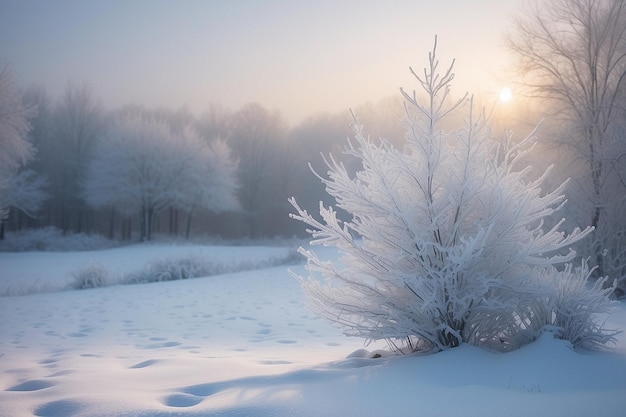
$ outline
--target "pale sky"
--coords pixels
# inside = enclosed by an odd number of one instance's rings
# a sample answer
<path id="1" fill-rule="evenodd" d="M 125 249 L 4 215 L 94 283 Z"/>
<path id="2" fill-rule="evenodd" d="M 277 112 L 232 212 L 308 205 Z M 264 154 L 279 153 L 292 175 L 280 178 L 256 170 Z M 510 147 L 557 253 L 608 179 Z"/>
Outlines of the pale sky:
<path id="1" fill-rule="evenodd" d="M 411 91 L 415 86 L 408 70 L 409 65 L 421 71 L 437 34 L 442 67 L 456 57 L 454 91 L 497 95 L 502 88 L 510 65 L 503 39 L 524 0 L 177 0 L 0 0 L 0 63 L 12 65 L 19 87 L 44 86 L 53 98 L 59 98 L 68 83 L 87 83 L 108 109 L 131 103 L 176 108 L 184 105 L 198 115 L 213 102 L 234 110 L 249 102 L 258 102 L 272 110 L 278 110 L 293 124 L 316 112 L 338 112 L 397 93 L 401 86 Z"/>

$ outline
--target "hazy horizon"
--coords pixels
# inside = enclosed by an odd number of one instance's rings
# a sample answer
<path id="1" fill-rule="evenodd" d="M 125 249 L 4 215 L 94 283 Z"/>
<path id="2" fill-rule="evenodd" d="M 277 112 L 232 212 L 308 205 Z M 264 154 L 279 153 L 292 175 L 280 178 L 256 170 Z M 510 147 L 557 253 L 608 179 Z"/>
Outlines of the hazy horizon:
<path id="1" fill-rule="evenodd" d="M 19 87 L 43 86 L 52 98 L 59 98 L 69 83 L 86 83 L 108 109 L 130 104 L 176 108 L 184 106 L 199 115 L 213 102 L 234 110 L 249 102 L 258 102 L 270 109 L 279 111 L 292 125 L 318 112 L 336 112 L 393 95 L 402 87 L 412 90 L 415 86 L 407 67 L 421 68 L 437 34 L 441 66 L 456 58 L 454 91 L 496 96 L 505 86 L 509 65 L 504 40 L 507 28 L 520 12 L 522 0 L 500 1 L 496 0 L 423 2 L 394 0 L 384 2 L 330 1 L 306 2 L 282 0 L 194 1 L 182 2 L 160 1 L 0 0 L 0 62 L 12 66 Z"/>

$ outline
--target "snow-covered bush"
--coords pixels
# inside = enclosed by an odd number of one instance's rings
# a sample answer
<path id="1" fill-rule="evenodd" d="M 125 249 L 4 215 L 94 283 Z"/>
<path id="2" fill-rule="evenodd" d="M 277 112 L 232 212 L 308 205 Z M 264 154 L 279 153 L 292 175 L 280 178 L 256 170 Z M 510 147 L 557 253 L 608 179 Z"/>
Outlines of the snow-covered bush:
<path id="1" fill-rule="evenodd" d="M 109 281 L 109 272 L 103 264 L 91 263 L 86 266 L 72 273 L 72 279 L 70 286 L 74 289 L 88 289 L 102 287 L 108 285 Z"/>
<path id="2" fill-rule="evenodd" d="M 403 351 L 442 350 L 465 342 L 502 350 L 514 348 L 537 337 L 539 329 L 546 325 L 562 326 L 561 336 L 580 346 L 609 341 L 609 337 L 593 314 L 607 309 L 610 302 L 605 292 L 581 288 L 583 270 L 575 273 L 570 266 L 561 271 L 554 266 L 573 260 L 575 253 L 568 247 L 592 231 L 576 229 L 569 236 L 559 230 L 561 223 L 546 229 L 543 221 L 565 205 L 564 184 L 548 193 L 542 188 L 550 169 L 537 179 L 530 180 L 531 167 L 520 166 L 522 159 L 533 146 L 533 134 L 515 144 L 509 134 L 502 143 L 493 139 L 484 115 L 475 115 L 471 99 L 464 98 L 449 105 L 450 84 L 454 77 L 451 66 L 443 73 L 439 72 L 435 44 L 423 76 L 411 71 L 426 94 L 424 100 L 401 89 L 405 102 L 406 145 L 401 151 L 386 140 L 372 141 L 364 135 L 363 128 L 355 117 L 354 140 L 347 143 L 344 153 L 360 160 L 362 167 L 354 176 L 332 156 L 326 160 L 329 170 L 327 179 L 320 177 L 338 207 L 351 216 L 344 222 L 332 206 L 327 208 L 320 203 L 321 222 L 298 206 L 294 198 L 290 200 L 297 212 L 291 217 L 310 225 L 311 243 L 334 246 L 341 252 L 339 262 L 322 260 L 312 251 L 300 249 L 308 260 L 309 278 L 300 277 L 312 309 L 320 315 L 342 326 L 346 334 L 373 340 L 387 340 L 391 346 Z M 444 116 L 464 108 L 468 109 L 463 127 L 453 131 L 442 131 L 440 125 Z M 545 315 L 536 312 L 546 299 L 550 304 Z M 586 311 L 581 301 L 593 306 Z"/>
<path id="3" fill-rule="evenodd" d="M 220 274 L 225 272 L 225 266 L 199 256 L 190 255 L 185 257 L 167 259 L 157 259 L 152 261 L 141 271 L 130 274 L 127 278 L 128 283 L 144 283 L 168 281 L 180 280 Z"/>
<path id="4" fill-rule="evenodd" d="M 226 263 L 209 259 L 198 255 L 190 255 L 182 257 L 174 258 L 157 259 L 150 262 L 140 271 L 131 273 L 125 278 L 125 282 L 132 284 L 139 283 L 145 283 L 180 280 L 217 275 L 221 274 L 273 267 L 281 265 L 293 264 L 299 260 L 299 257 L 294 249 L 284 256 L 278 257 L 274 257 L 257 261 L 243 261 L 236 263 Z"/>
<path id="5" fill-rule="evenodd" d="M 538 270 L 534 276 L 536 288 L 541 289 L 526 310 L 525 322 L 531 324 L 536 334 L 547 328 L 554 329 L 557 337 L 571 342 L 573 346 L 591 349 L 614 341 L 614 336 L 619 332 L 603 330 L 598 321 L 610 312 L 612 304 L 607 301 L 614 288 L 613 286 L 604 287 L 608 278 L 596 279 L 592 286 L 590 277 L 592 272 L 586 262 L 581 262 L 581 266 L 576 268 L 571 264 L 567 264 L 563 270 L 558 270 L 552 266 Z"/>

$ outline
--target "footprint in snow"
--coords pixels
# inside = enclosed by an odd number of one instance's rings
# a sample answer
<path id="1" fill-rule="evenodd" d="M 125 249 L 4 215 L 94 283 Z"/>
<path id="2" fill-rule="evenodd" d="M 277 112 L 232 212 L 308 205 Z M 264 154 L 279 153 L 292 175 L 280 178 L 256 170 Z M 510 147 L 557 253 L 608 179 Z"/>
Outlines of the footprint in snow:
<path id="1" fill-rule="evenodd" d="M 40 406 L 34 411 L 34 415 L 38 417 L 59 417 L 57 416 L 71 417 L 79 414 L 85 407 L 81 403 L 70 400 L 59 400 L 46 403 Z"/>
<path id="2" fill-rule="evenodd" d="M 20 384 L 7 389 L 6 391 L 16 391 L 25 392 L 38 391 L 44 389 L 49 388 L 55 385 L 53 382 L 41 379 L 35 379 L 37 380 L 32 380 L 24 382 Z"/>
<path id="3" fill-rule="evenodd" d="M 134 365 L 129 367 L 129 369 L 136 369 L 147 368 L 145 367 L 151 366 L 159 362 L 159 360 L 151 359 L 150 359 Z"/>

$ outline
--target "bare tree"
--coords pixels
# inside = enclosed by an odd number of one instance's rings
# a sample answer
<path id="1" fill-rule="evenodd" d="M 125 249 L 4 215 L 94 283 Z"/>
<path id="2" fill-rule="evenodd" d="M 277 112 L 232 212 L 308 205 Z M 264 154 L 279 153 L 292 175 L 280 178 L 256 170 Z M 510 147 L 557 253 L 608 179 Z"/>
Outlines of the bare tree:
<path id="1" fill-rule="evenodd" d="M 563 142 L 586 167 L 586 177 L 589 183 L 587 215 L 591 225 L 596 228 L 594 245 L 591 254 L 597 263 L 600 276 L 606 273 L 626 274 L 626 263 L 617 269 L 607 267 L 615 261 L 607 258 L 606 249 L 617 249 L 616 253 L 624 255 L 625 248 L 610 247 L 618 243 L 610 237 L 616 227 L 626 231 L 624 201 L 615 197 L 626 193 L 626 187 L 613 179 L 618 174 L 619 160 L 626 151 L 623 134 L 619 127 L 624 121 L 624 99 L 626 95 L 626 3 L 622 0 L 553 0 L 529 2 L 525 17 L 516 21 L 516 30 L 509 40 L 510 47 L 519 60 L 519 71 L 524 74 L 524 83 L 535 96 L 549 101 L 554 106 L 555 114 L 568 129 L 562 133 Z"/>
<path id="2" fill-rule="evenodd" d="M 232 130 L 233 116 L 232 112 L 216 103 L 210 103 L 208 108 L 200 117 L 196 124 L 196 128 L 201 135 L 208 140 L 211 140 L 219 138 L 223 139 L 227 139 L 231 136 Z"/>
<path id="3" fill-rule="evenodd" d="M 51 160 L 50 165 L 52 171 L 46 174 L 49 179 L 60 228 L 64 231 L 69 231 L 73 229 L 78 232 L 84 231 L 88 223 L 88 210 L 85 202 L 80 192 L 80 185 L 93 152 L 96 140 L 103 130 L 103 108 L 94 97 L 91 89 L 87 84 L 77 85 L 69 83 L 62 99 L 55 109 L 53 120 L 53 138 L 49 143 L 45 152 L 45 157 Z"/>
<path id="4" fill-rule="evenodd" d="M 280 169 L 278 156 L 285 145 L 287 125 L 279 112 L 272 112 L 257 103 L 251 103 L 246 105 L 233 115 L 232 133 L 229 142 L 235 155 L 240 161 L 239 169 L 240 201 L 249 221 L 249 232 L 252 237 L 258 237 L 261 232 L 260 227 L 262 212 L 271 207 L 273 202 L 282 197 L 276 194 L 280 191 L 278 168 Z M 287 200 L 285 194 L 282 201 Z"/>

